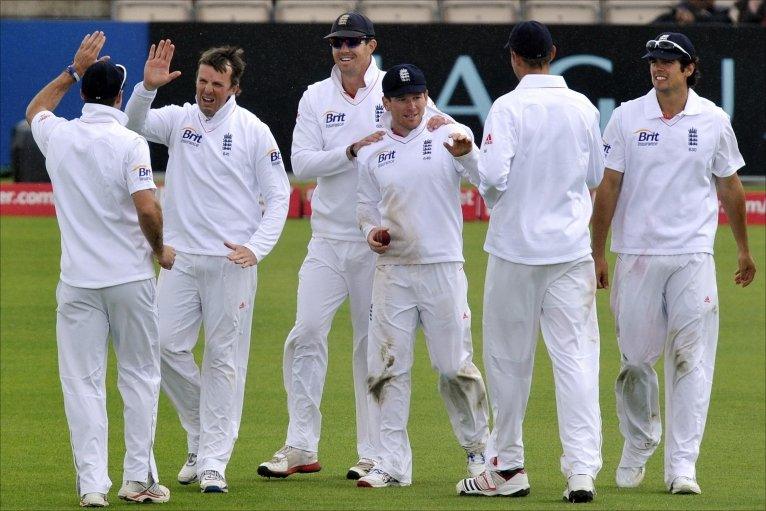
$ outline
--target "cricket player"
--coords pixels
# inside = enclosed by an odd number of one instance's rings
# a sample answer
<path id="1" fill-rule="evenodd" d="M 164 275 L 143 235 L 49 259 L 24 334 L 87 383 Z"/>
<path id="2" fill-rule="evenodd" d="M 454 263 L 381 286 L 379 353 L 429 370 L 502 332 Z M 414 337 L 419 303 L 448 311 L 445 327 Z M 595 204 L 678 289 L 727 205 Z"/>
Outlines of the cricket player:
<path id="1" fill-rule="evenodd" d="M 187 435 L 188 456 L 177 478 L 183 485 L 199 480 L 202 493 L 228 492 L 225 473 L 239 429 L 249 351 L 258 263 L 272 250 L 282 231 L 288 210 L 289 187 L 280 152 L 267 125 L 235 102 L 245 65 L 242 49 L 229 46 L 208 49 L 199 58 L 196 80 L 196 104 L 149 109 L 158 89 L 181 74 L 169 69 L 175 46 L 168 39 L 151 46 L 144 71 L 144 81 L 136 86 L 127 107 L 131 127 L 153 141 L 168 146 L 169 158 L 166 176 L 166 237 L 179 253 L 173 270 L 159 273 L 159 323 L 162 354 L 162 385 L 176 408 Z M 201 370 L 196 364 L 192 353 L 201 324 L 205 324 L 205 346 Z M 265 201 L 265 212 L 261 212 L 260 197 Z"/>
<path id="2" fill-rule="evenodd" d="M 462 176 L 478 184 L 478 151 L 467 128 L 454 124 L 443 126 L 432 133 L 426 130 L 428 93 L 424 73 L 412 64 L 400 64 L 389 69 L 382 81 L 385 137 L 382 141 L 363 148 L 359 154 L 358 223 L 372 250 L 379 254 L 375 270 L 368 350 L 368 387 L 379 423 L 379 461 L 370 473 L 359 479 L 356 486 L 373 488 L 412 484 L 412 453 L 407 433 L 414 340 L 418 324 L 422 325 L 432 364 L 439 375 L 439 389 L 446 406 L 455 435 L 469 456 L 469 471 L 475 475 L 484 471 L 484 452 L 488 436 L 486 390 L 480 373 L 472 361 L 471 316 L 467 300 L 467 282 L 463 267 L 460 189 Z"/>
<path id="3" fill-rule="evenodd" d="M 371 56 L 377 47 L 373 23 L 362 14 L 350 12 L 338 16 L 325 40 L 330 44 L 334 65 L 329 78 L 308 86 L 299 103 L 291 154 L 293 171 L 298 180 L 316 179 L 317 185 L 312 194 L 312 237 L 299 274 L 296 321 L 286 341 L 284 351 L 283 375 L 288 404 L 289 422 L 285 444 L 272 458 L 258 466 L 260 476 L 283 478 L 295 473 L 319 472 L 318 448 L 321 426 L 320 406 L 328 361 L 327 337 L 335 314 L 345 300 L 349 299 L 353 333 L 353 362 L 358 462 L 347 471 L 347 478 L 354 480 L 366 475 L 375 463 L 375 449 L 370 435 L 375 426 L 368 410 L 367 380 L 367 335 L 375 257 L 357 228 L 355 197 L 357 185 L 356 157 L 359 149 L 381 139 L 383 107 L 381 84 L 384 74 Z M 431 127 L 447 122 L 443 116 L 435 115 Z"/>
<path id="4" fill-rule="evenodd" d="M 107 38 L 100 30 L 85 36 L 70 66 L 39 92 L 27 107 L 26 115 L 36 142 L 44 156 L 53 187 L 56 214 L 61 234 L 61 273 L 56 292 L 57 304 L 56 332 L 59 369 L 76 473 L 76 486 L 82 507 L 105 507 L 112 482 L 108 475 L 107 415 L 105 382 L 109 336 L 113 342 L 118 368 L 118 387 L 123 401 L 125 451 L 120 499 L 139 502 L 168 502 L 171 492 L 159 484 L 153 449 L 160 382 L 160 356 L 153 253 L 162 267 L 169 270 L 174 264 L 175 250 L 163 242 L 162 213 L 156 199 L 147 140 L 125 128 L 127 116 L 120 110 L 127 70 L 106 58 L 96 60 Z M 81 81 L 82 117 L 69 121 L 52 113 L 71 86 Z"/>
<path id="5" fill-rule="evenodd" d="M 495 101 L 486 120 L 479 167 L 481 177 L 480 190 L 492 211 L 484 249 L 489 253 L 484 295 L 484 362 L 493 403 L 494 425 L 487 456 L 493 460 L 485 474 L 458 482 L 458 494 L 524 496 L 531 491 L 525 467 L 522 427 L 530 391 L 536 343 L 540 329 L 553 366 L 560 440 L 562 444 L 561 469 L 568 482 L 563 497 L 570 502 L 590 502 L 595 496 L 594 480 L 601 467 L 601 424 L 599 404 L 599 338 L 595 299 L 596 286 L 588 225 L 592 209 L 589 191 L 599 185 L 603 172 L 598 111 L 585 96 L 569 89 L 561 76 L 550 76 L 550 64 L 557 52 L 547 27 L 533 20 L 515 25 L 508 41 L 511 65 L 519 83 L 515 89 Z"/>
<path id="6" fill-rule="evenodd" d="M 625 441 L 616 476 L 617 486 L 627 488 L 639 486 L 645 475 L 645 464 L 659 443 L 662 429 L 659 406 L 659 386 L 654 364 L 664 353 L 666 438 L 665 442 L 664 481 L 672 494 L 701 494 L 695 470 L 709 405 L 719 324 L 719 308 L 713 252 L 719 197 L 728 216 L 738 250 L 738 266 L 733 282 L 746 287 L 754 278 L 756 267 L 748 247 L 744 192 L 736 171 L 745 165 L 727 114 L 708 100 L 697 95 L 693 89 L 699 77 L 699 60 L 692 42 L 682 33 L 665 32 L 645 45 L 652 88 L 645 96 L 624 103 L 614 112 L 605 131 L 603 145 L 607 168 L 596 196 L 593 223 L 593 246 L 598 288 L 609 287 L 605 245 L 609 227 L 613 225 L 611 251 L 618 254 L 610 302 L 616 323 L 622 365 L 615 387 L 620 430 Z"/>

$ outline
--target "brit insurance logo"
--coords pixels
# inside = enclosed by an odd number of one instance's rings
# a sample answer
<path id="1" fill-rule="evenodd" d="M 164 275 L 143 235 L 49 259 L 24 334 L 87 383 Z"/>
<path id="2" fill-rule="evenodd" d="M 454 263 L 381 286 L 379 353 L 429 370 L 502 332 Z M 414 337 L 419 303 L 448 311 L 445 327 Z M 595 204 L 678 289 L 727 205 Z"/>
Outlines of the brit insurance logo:
<path id="1" fill-rule="evenodd" d="M 659 138 L 660 134 L 647 129 L 640 129 L 634 132 L 634 134 L 638 134 L 637 143 L 638 147 L 649 146 L 656 146 L 659 142 Z"/>
<path id="2" fill-rule="evenodd" d="M 181 136 L 181 142 L 187 144 L 197 147 L 199 146 L 202 140 L 202 134 L 197 133 L 195 129 L 191 127 L 186 127 L 182 129 Z"/>
<path id="3" fill-rule="evenodd" d="M 381 152 L 376 155 L 377 158 L 378 168 L 382 168 L 383 167 L 394 163 L 396 153 L 395 149 L 390 151 L 385 151 Z"/>
<path id="4" fill-rule="evenodd" d="M 697 129 L 693 127 L 688 130 L 688 149 L 691 153 L 697 151 L 698 141 L 698 134 Z"/>
<path id="5" fill-rule="evenodd" d="M 338 127 L 345 125 L 345 120 L 346 114 L 341 112 L 328 111 L 324 114 L 325 116 L 325 128 Z"/>
<path id="6" fill-rule="evenodd" d="M 381 118 L 385 110 L 382 104 L 378 104 L 375 108 L 375 121 L 376 127 L 381 128 L 382 126 Z"/>
<path id="7" fill-rule="evenodd" d="M 272 148 L 266 153 L 269 155 L 270 161 L 272 165 L 280 165 L 282 164 L 282 160 L 280 151 L 276 148 Z"/>
<path id="8" fill-rule="evenodd" d="M 139 181 L 146 182 L 152 181 L 152 170 L 149 165 L 141 164 L 143 165 L 138 165 L 133 168 L 133 171 L 137 172 L 138 178 Z"/>
<path id="9" fill-rule="evenodd" d="M 607 141 L 602 139 L 603 148 L 603 152 L 605 157 L 608 156 L 610 151 L 612 147 Z"/>

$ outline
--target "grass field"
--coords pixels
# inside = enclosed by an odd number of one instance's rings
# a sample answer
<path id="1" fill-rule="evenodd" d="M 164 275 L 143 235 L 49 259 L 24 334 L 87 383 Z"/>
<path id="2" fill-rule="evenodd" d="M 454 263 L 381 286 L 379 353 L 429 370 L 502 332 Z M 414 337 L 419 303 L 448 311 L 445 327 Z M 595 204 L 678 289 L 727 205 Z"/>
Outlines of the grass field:
<path id="1" fill-rule="evenodd" d="M 330 337 L 330 365 L 322 409 L 324 415 L 320 457 L 324 469 L 320 473 L 268 481 L 256 476 L 256 466 L 283 444 L 287 418 L 281 375 L 282 345 L 294 319 L 297 274 L 310 234 L 307 220 L 289 221 L 275 251 L 261 265 L 249 374 L 241 433 L 226 475 L 232 491 L 226 495 L 200 495 L 197 486 L 181 487 L 174 478 L 185 455 L 185 436 L 166 396 L 161 397 L 156 443 L 156 455 L 162 481 L 172 489 L 171 502 L 163 508 L 182 509 L 556 509 L 568 506 L 560 500 L 564 482 L 558 468 L 560 452 L 550 363 L 542 343 L 538 346 L 535 372 L 525 430 L 527 467 L 532 487 L 531 496 L 518 500 L 456 497 L 453 486 L 464 474 L 464 454 L 454 440 L 421 337 L 416 348 L 410 430 L 414 454 L 414 482 L 412 487 L 362 491 L 344 478 L 346 469 L 356 459 L 348 308 L 344 306 L 337 316 Z M 619 361 L 607 294 L 599 292 L 599 317 L 601 329 L 601 396 L 604 466 L 597 482 L 598 498 L 588 509 L 763 509 L 766 505 L 766 407 L 765 382 L 766 277 L 765 228 L 750 228 L 751 246 L 761 270 L 754 284 L 744 290 L 733 285 L 736 256 L 730 230 L 721 227 L 716 245 L 721 309 L 721 331 L 712 401 L 697 474 L 704 493 L 699 496 L 670 496 L 664 489 L 660 451 L 648 462 L 646 480 L 640 489 L 617 490 L 613 478 L 622 443 L 616 424 L 613 384 Z M 59 239 L 54 218 L 3 218 L 0 222 L 0 509 L 75 509 L 74 472 L 57 371 L 55 336 L 55 287 L 58 275 Z M 465 241 L 477 365 L 481 365 L 481 301 L 486 255 L 481 249 L 486 223 L 466 224 Z M 112 508 L 128 506 L 115 497 L 121 479 L 123 453 L 121 403 L 117 391 L 113 356 L 108 373 L 110 427 L 110 475 L 114 483 L 110 496 Z"/>

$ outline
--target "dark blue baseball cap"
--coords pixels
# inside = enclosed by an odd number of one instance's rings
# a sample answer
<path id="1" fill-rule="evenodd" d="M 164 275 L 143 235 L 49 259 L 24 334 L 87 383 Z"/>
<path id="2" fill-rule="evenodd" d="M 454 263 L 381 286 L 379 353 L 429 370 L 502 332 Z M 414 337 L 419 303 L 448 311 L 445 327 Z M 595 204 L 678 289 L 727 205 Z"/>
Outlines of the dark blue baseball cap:
<path id="1" fill-rule="evenodd" d="M 546 26 L 536 21 L 527 21 L 516 24 L 512 30 L 505 48 L 511 50 L 517 54 L 527 59 L 536 59 L 547 57 L 551 52 L 553 45 L 553 41 L 550 32 Z"/>
<path id="2" fill-rule="evenodd" d="M 354 38 L 371 38 L 375 37 L 375 33 L 373 23 L 365 16 L 356 12 L 348 12 L 339 16 L 332 25 L 331 33 L 324 37 L 326 39 L 339 37 Z"/>
<path id="3" fill-rule="evenodd" d="M 110 59 L 100 60 L 89 66 L 83 75 L 81 82 L 81 91 L 86 100 L 100 100 L 104 99 L 115 98 L 123 88 L 126 77 L 126 70 L 124 66 L 112 63 Z"/>
<path id="4" fill-rule="evenodd" d="M 692 59 L 696 56 L 696 51 L 692 43 L 688 37 L 682 33 L 668 32 L 663 32 L 654 39 L 647 42 L 646 47 L 647 53 L 641 58 L 648 59 L 677 60 L 684 57 Z"/>
<path id="5" fill-rule="evenodd" d="M 417 67 L 411 64 L 400 64 L 394 66 L 387 70 L 382 81 L 382 88 L 384 96 L 389 97 L 398 97 L 410 93 L 419 93 L 427 91 L 426 79 L 424 73 Z"/>

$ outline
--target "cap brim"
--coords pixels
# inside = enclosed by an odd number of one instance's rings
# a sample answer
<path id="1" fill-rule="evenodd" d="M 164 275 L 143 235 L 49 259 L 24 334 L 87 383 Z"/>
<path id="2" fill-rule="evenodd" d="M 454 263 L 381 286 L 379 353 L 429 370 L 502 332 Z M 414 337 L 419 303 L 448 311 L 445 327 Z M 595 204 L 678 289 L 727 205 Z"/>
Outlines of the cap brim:
<path id="1" fill-rule="evenodd" d="M 651 59 L 674 60 L 678 60 L 687 56 L 680 52 L 667 51 L 663 50 L 656 49 L 646 53 L 641 59 Z"/>
<path id="2" fill-rule="evenodd" d="M 398 88 L 383 94 L 389 97 L 399 97 L 407 94 L 414 93 L 412 94 L 418 93 L 427 92 L 427 85 L 405 85 Z"/>
<path id="3" fill-rule="evenodd" d="M 361 38 L 374 37 L 374 35 L 369 35 L 362 32 L 350 30 L 339 30 L 328 34 L 323 38 L 326 39 L 338 37 L 357 38 Z"/>

